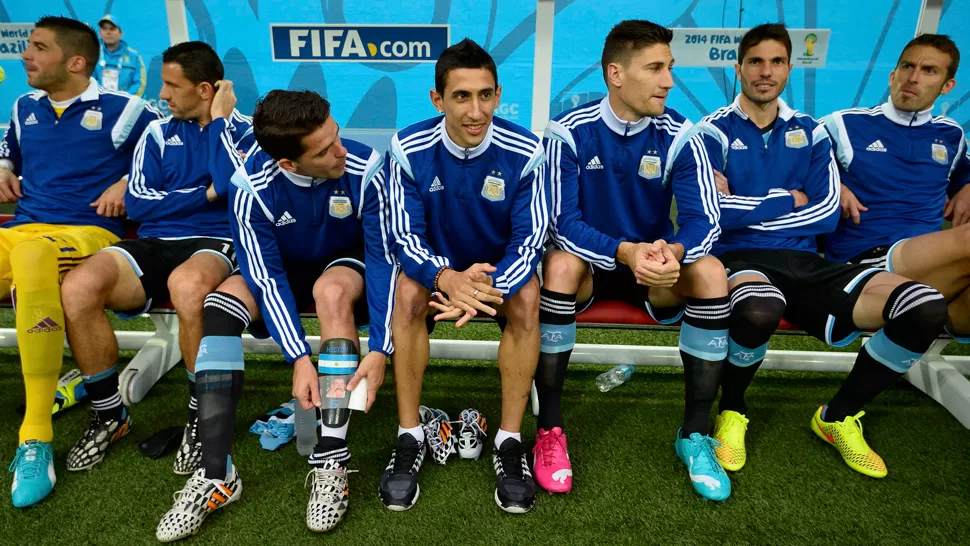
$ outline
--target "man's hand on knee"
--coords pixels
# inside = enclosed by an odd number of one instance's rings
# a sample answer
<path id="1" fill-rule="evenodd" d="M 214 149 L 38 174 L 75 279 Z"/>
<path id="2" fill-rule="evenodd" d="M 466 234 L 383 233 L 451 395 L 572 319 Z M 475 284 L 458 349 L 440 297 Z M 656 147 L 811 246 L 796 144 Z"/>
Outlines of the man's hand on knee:
<path id="1" fill-rule="evenodd" d="M 18 199 L 23 197 L 21 190 L 21 181 L 12 170 L 5 168 L 0 168 L 0 203 L 16 203 Z"/>
<path id="2" fill-rule="evenodd" d="M 315 407 L 321 407 L 318 372 L 309 355 L 301 357 L 294 363 L 293 376 L 293 389 L 292 394 L 303 409 L 308 410 Z"/>

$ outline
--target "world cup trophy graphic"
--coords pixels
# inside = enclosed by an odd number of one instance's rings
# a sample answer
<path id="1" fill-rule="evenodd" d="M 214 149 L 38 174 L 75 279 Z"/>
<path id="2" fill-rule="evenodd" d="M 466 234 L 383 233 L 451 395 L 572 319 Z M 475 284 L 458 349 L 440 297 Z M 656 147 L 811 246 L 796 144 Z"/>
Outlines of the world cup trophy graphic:
<path id="1" fill-rule="evenodd" d="M 814 56 L 814 52 L 813 50 L 817 42 L 817 36 L 813 33 L 809 33 L 805 38 L 804 42 L 806 46 L 806 50 L 805 56 L 810 57 Z"/>

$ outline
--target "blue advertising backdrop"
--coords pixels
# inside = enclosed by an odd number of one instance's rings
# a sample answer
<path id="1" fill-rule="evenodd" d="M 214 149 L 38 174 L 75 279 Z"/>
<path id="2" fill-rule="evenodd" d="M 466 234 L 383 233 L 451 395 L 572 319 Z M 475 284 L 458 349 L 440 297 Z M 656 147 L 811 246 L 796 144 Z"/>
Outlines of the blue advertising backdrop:
<path id="1" fill-rule="evenodd" d="M 468 36 L 483 45 L 496 59 L 504 99 L 497 115 L 529 126 L 533 109 L 532 94 L 536 2 L 427 0 L 350 2 L 346 0 L 185 0 L 190 39 L 204 40 L 215 48 L 226 64 L 227 77 L 234 79 L 240 110 L 250 114 L 257 97 L 275 88 L 314 89 L 330 99 L 336 119 L 345 129 L 385 131 L 401 127 L 435 114 L 427 94 L 433 83 L 433 62 L 426 62 L 425 49 L 438 51 L 443 43 L 440 29 L 420 25 L 448 25 L 448 44 Z M 826 67 L 819 69 L 796 69 L 783 97 L 794 107 L 817 117 L 839 108 L 874 105 L 886 99 L 888 76 L 903 45 L 914 35 L 921 0 L 862 0 L 850 4 L 840 0 L 667 0 L 660 2 L 637 0 L 555 0 L 551 116 L 584 101 L 603 96 L 605 90 L 598 62 L 604 38 L 610 27 L 623 18 L 647 18 L 672 27 L 749 27 L 763 22 L 782 20 L 792 28 L 829 28 L 832 32 Z M 147 98 L 156 102 L 160 87 L 161 53 L 170 43 L 164 2 L 127 0 L 0 0 L 0 22 L 31 22 L 45 14 L 65 14 L 93 24 L 108 11 L 120 22 L 126 40 L 140 52 L 148 68 Z M 675 69 L 677 87 L 668 104 L 695 120 L 732 100 L 738 89 L 732 69 L 685 67 Z M 970 51 L 970 1 L 945 0 L 940 32 L 950 33 L 965 52 Z M 16 97 L 28 90 L 21 61 L 0 60 L 4 76 L 0 86 L 0 111 L 6 112 Z M 970 75 L 936 105 L 936 113 L 945 112 L 970 129 Z M 297 58 L 274 62 L 270 25 L 280 25 L 276 56 Z M 289 30 L 307 30 L 292 41 Z"/>

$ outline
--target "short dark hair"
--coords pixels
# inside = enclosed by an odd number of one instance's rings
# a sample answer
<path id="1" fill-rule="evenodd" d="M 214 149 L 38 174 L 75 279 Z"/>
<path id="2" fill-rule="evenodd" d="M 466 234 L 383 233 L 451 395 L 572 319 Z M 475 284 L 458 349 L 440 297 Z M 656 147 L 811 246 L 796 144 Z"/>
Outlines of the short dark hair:
<path id="1" fill-rule="evenodd" d="M 163 64 L 168 63 L 175 63 L 180 65 L 186 78 L 196 86 L 204 82 L 213 85 L 224 77 L 224 68 L 220 59 L 210 45 L 200 41 L 190 41 L 174 45 L 164 51 L 162 57 Z"/>
<path id="2" fill-rule="evenodd" d="M 272 90 L 257 102 L 253 118 L 253 127 L 256 140 L 260 147 L 275 160 L 288 159 L 293 160 L 298 158 L 306 151 L 302 139 L 324 124 L 330 115 L 330 103 L 316 92 L 306 90 L 302 91 Z"/>
<path id="3" fill-rule="evenodd" d="M 669 45 L 673 39 L 673 33 L 670 29 L 647 20 L 625 20 L 615 25 L 607 35 L 602 53 L 601 62 L 604 80 L 608 80 L 607 66 L 612 63 L 618 63 L 627 67 L 634 52 L 656 44 L 664 44 Z"/>
<path id="4" fill-rule="evenodd" d="M 36 23 L 34 28 L 44 28 L 54 31 L 56 44 L 63 50 L 66 56 L 80 56 L 85 59 L 88 78 L 92 75 L 99 60 L 100 52 L 100 46 L 97 35 L 91 27 L 84 23 L 71 18 L 56 16 L 43 16 Z"/>
<path id="5" fill-rule="evenodd" d="M 901 62 L 903 56 L 909 48 L 916 46 L 930 46 L 946 54 L 950 57 L 950 63 L 947 69 L 947 80 L 954 78 L 958 68 L 960 60 L 960 54 L 956 45 L 948 35 L 936 34 L 922 34 L 908 42 L 901 53 L 896 66 Z"/>
<path id="6" fill-rule="evenodd" d="M 742 63 L 749 49 L 765 41 L 773 40 L 781 43 L 785 46 L 788 56 L 789 64 L 791 61 L 792 45 L 790 36 L 784 24 L 780 23 L 765 23 L 752 28 L 745 33 L 740 42 L 738 49 L 738 64 Z"/>
<path id="7" fill-rule="evenodd" d="M 491 55 L 475 42 L 467 37 L 461 41 L 445 49 L 439 57 L 435 66 L 435 90 L 440 94 L 444 94 L 446 77 L 449 72 L 456 69 L 487 69 L 494 77 L 496 88 L 498 84 L 496 65 Z"/>

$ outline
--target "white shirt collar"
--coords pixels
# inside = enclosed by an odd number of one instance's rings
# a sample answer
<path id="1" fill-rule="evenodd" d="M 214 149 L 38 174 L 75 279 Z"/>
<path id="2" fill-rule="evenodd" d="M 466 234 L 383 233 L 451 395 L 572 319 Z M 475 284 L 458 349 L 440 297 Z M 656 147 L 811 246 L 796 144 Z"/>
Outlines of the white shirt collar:
<path id="1" fill-rule="evenodd" d="M 327 179 L 317 178 L 312 177 L 291 172 L 281 168 L 280 170 L 286 178 L 296 185 L 302 187 L 310 187 L 321 183 L 327 181 Z"/>
<path id="2" fill-rule="evenodd" d="M 98 83 L 94 78 L 90 78 L 88 87 L 79 97 L 80 102 L 85 102 L 97 100 L 100 96 L 100 92 L 98 88 Z M 43 90 L 38 90 L 35 96 L 37 100 L 43 97 L 48 97 L 48 100 L 50 100 L 47 92 Z"/>
<path id="3" fill-rule="evenodd" d="M 778 117 L 787 122 L 795 115 L 797 111 L 789 107 L 785 101 L 779 97 L 777 98 L 778 106 Z M 741 105 L 740 98 L 741 94 L 739 94 L 732 103 L 732 107 L 735 113 L 744 119 L 749 119 L 749 116 L 743 112 Z"/>
<path id="4" fill-rule="evenodd" d="M 918 126 L 929 122 L 932 118 L 932 104 L 929 109 L 918 112 L 911 112 L 900 110 L 894 106 L 891 97 L 887 102 L 882 105 L 882 110 L 885 116 L 892 121 L 900 125 L 907 126 Z"/>
<path id="5" fill-rule="evenodd" d="M 484 153 L 491 143 L 493 132 L 494 121 L 490 122 L 484 139 L 479 145 L 471 148 L 466 148 L 461 146 L 453 141 L 448 134 L 445 124 L 445 117 L 441 116 L 440 129 L 442 136 L 442 141 L 449 152 L 457 158 L 462 159 L 472 159 Z"/>
<path id="6" fill-rule="evenodd" d="M 635 122 L 628 122 L 620 119 L 613 110 L 609 102 L 609 94 L 600 101 L 600 107 L 601 117 L 609 129 L 622 136 L 629 136 L 637 134 L 646 128 L 651 122 L 653 118 L 645 117 Z"/>

